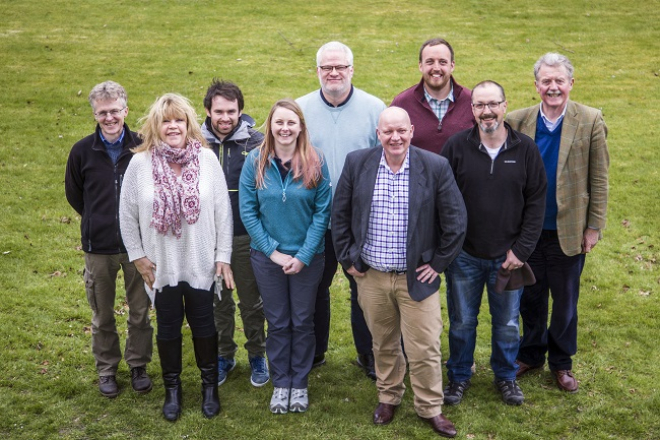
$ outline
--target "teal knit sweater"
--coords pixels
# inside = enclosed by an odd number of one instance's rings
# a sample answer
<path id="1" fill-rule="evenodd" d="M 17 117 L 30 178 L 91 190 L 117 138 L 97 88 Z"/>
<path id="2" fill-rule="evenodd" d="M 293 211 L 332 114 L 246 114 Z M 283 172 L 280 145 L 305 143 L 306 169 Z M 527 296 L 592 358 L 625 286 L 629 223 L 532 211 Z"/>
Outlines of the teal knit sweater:
<path id="1" fill-rule="evenodd" d="M 255 149 L 248 156 L 242 169 L 239 186 L 239 206 L 241 219 L 251 239 L 251 247 L 269 256 L 276 250 L 282 253 L 293 256 L 308 266 L 315 255 L 324 251 L 324 237 L 330 217 L 331 207 L 331 183 L 327 164 L 322 155 L 322 179 L 315 188 L 308 189 L 299 181 L 294 181 L 290 172 L 283 181 L 273 159 L 266 170 L 264 188 L 256 189 L 256 167 L 259 159 L 260 149 Z"/>

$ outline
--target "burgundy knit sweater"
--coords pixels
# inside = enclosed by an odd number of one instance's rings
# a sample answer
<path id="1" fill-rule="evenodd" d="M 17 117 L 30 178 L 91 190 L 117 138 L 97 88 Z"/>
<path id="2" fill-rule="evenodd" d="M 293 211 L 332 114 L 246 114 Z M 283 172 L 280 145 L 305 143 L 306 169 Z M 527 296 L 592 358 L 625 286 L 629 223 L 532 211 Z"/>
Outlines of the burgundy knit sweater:
<path id="1" fill-rule="evenodd" d="M 471 107 L 471 90 L 456 83 L 452 76 L 451 80 L 453 85 L 454 102 L 450 104 L 448 110 L 440 124 L 435 114 L 426 100 L 424 95 L 423 80 L 418 84 L 402 92 L 392 100 L 391 106 L 401 107 L 407 111 L 414 127 L 414 135 L 411 143 L 420 148 L 439 154 L 447 140 L 454 134 L 472 127 L 475 122 Z"/>

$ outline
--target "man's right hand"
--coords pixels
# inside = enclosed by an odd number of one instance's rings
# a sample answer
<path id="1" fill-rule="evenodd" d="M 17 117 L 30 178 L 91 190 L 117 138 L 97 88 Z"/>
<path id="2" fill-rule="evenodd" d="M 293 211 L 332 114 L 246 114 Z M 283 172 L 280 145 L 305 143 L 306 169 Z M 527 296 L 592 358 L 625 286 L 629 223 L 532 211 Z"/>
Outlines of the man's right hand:
<path id="1" fill-rule="evenodd" d="M 354 277 L 356 277 L 360 278 L 365 276 L 365 273 L 360 272 L 354 267 L 356 266 L 351 266 L 348 270 L 347 268 L 347 273 Z"/>

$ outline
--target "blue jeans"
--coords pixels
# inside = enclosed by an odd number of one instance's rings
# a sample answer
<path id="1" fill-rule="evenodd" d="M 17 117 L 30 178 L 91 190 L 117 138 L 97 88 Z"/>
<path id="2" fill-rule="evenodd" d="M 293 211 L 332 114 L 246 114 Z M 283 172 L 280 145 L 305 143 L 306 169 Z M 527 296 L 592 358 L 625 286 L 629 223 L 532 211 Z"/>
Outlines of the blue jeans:
<path id="1" fill-rule="evenodd" d="M 465 381 L 471 378 L 471 367 L 474 361 L 474 353 L 476 342 L 476 330 L 484 286 L 487 288 L 489 306 L 492 319 L 492 340 L 491 367 L 497 380 L 513 380 L 516 376 L 517 367 L 515 363 L 520 338 L 519 327 L 519 314 L 520 300 L 523 289 L 505 291 L 498 294 L 494 289 L 498 270 L 505 260 L 505 256 L 492 260 L 475 258 L 462 250 L 458 257 L 451 263 L 446 272 L 448 313 L 450 322 L 449 337 L 450 356 L 447 365 L 449 380 L 455 382 Z"/>

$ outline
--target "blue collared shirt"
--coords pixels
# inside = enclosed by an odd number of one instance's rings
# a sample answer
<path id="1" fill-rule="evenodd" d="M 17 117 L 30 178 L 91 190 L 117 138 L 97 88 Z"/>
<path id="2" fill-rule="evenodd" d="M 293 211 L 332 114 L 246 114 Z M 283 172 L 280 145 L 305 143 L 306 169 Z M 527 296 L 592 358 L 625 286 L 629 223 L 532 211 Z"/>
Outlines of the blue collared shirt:
<path id="1" fill-rule="evenodd" d="M 406 248 L 408 221 L 409 183 L 409 150 L 401 167 L 397 173 L 393 173 L 387 163 L 383 152 L 379 166 L 374 191 L 366 240 L 362 250 L 361 257 L 366 264 L 377 270 L 385 272 L 395 271 L 402 272 L 407 270 L 406 257 Z"/>
<path id="2" fill-rule="evenodd" d="M 454 102 L 453 85 L 452 83 L 451 89 L 447 97 L 441 101 L 434 98 L 428 93 L 424 86 L 424 92 L 425 98 L 436 115 L 441 122 L 446 113 L 451 102 Z"/>
<path id="3" fill-rule="evenodd" d="M 562 113 L 558 119 L 554 122 L 550 121 L 543 112 L 542 103 L 540 105 L 540 114 L 543 121 L 547 129 L 551 132 L 553 132 L 556 128 L 562 121 L 565 115 L 567 107 L 567 105 L 566 104 Z"/>
<path id="4" fill-rule="evenodd" d="M 114 164 L 116 164 L 121 153 L 122 149 L 123 141 L 125 133 L 125 130 L 122 130 L 120 137 L 114 142 L 110 142 L 106 140 L 101 131 L 99 131 L 100 137 L 105 146 L 108 153 L 110 157 Z"/>

